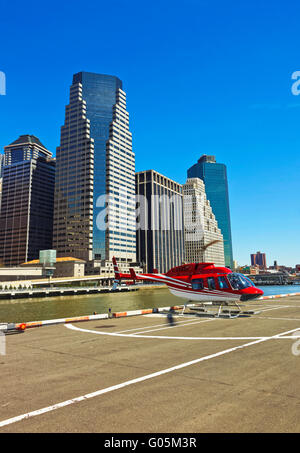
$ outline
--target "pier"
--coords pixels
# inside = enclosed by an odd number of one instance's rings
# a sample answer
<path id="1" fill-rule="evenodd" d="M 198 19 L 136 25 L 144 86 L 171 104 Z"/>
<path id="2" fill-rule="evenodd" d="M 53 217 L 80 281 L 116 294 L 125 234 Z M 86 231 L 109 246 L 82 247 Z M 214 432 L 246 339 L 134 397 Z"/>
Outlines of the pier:
<path id="1" fill-rule="evenodd" d="M 300 281 L 299 277 L 293 277 L 288 274 L 283 273 L 279 273 L 273 274 L 265 273 L 267 274 L 247 275 L 247 277 L 251 279 L 255 286 L 256 285 L 296 285 L 300 283 Z"/>
<path id="2" fill-rule="evenodd" d="M 111 287 L 93 286 L 86 287 L 82 286 L 54 287 L 27 288 L 23 289 L 10 289 L 0 290 L 0 299 L 19 298 L 46 297 L 50 297 L 70 295 L 97 294 L 95 293 L 109 293 L 120 292 L 137 291 L 140 287 L 132 285 L 130 286 L 122 286 L 115 288 Z"/>

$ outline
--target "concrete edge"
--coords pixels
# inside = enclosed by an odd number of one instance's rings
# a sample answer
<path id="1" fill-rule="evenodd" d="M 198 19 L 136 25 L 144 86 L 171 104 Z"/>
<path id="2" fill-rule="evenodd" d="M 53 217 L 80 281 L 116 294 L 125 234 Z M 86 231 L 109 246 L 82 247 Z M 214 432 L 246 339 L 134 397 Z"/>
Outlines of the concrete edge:
<path id="1" fill-rule="evenodd" d="M 113 312 L 109 317 L 109 314 L 97 314 L 93 315 L 81 316 L 69 318 L 64 318 L 48 320 L 37 321 L 18 323 L 14 324 L 16 329 L 20 328 L 20 326 L 25 326 L 25 328 L 30 328 L 61 324 L 80 322 L 101 319 L 116 318 L 141 315 L 149 314 L 157 312 L 161 312 L 172 308 L 175 309 L 182 309 L 183 305 L 181 306 L 173 306 L 139 310 L 119 312 Z M 188 304 L 191 306 L 192 304 Z"/>
<path id="2" fill-rule="evenodd" d="M 292 296 L 299 296 L 300 294 L 300 293 L 290 293 L 286 294 L 283 294 L 267 296 L 263 296 L 259 298 L 255 299 L 258 300 L 266 300 L 276 298 L 280 298 Z"/>

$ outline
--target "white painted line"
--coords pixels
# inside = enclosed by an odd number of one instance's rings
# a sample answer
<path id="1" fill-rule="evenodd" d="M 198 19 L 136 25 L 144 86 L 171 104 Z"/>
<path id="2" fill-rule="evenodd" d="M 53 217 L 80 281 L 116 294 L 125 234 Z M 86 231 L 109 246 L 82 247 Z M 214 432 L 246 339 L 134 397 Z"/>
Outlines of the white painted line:
<path id="1" fill-rule="evenodd" d="M 279 317 L 281 318 L 275 317 L 261 317 L 257 316 L 256 319 L 271 320 L 280 320 L 295 321 L 299 322 L 300 320 L 300 318 L 295 318 Z"/>
<path id="2" fill-rule="evenodd" d="M 134 334 L 137 338 L 138 334 L 148 333 L 154 331 L 163 330 L 173 328 L 178 324 L 178 327 L 187 325 L 192 324 L 196 324 L 215 320 L 219 320 L 223 318 L 212 318 L 199 321 L 194 320 L 187 323 L 184 321 L 176 321 L 176 325 L 172 326 L 165 326 L 165 324 L 160 324 L 155 326 L 151 326 L 146 330 L 138 332 Z M 263 312 L 282 308 L 286 308 L 290 306 L 272 306 L 272 308 L 261 309 L 260 312 Z M 228 339 L 244 339 L 248 340 L 251 339 L 268 338 L 266 337 L 236 337 Z M 128 332 L 141 330 L 143 328 L 137 328 L 117 332 L 114 334 L 122 334 Z M 148 330 L 152 327 L 159 327 L 162 326 L 162 329 L 158 329 Z M 172 337 L 178 339 L 183 339 L 183 337 Z M 156 336 L 154 337 L 148 337 L 151 338 L 162 338 Z M 186 337 L 186 339 L 192 339 L 194 338 Z M 159 316 L 157 313 L 152 316 Z M 166 317 L 166 314 L 160 316 Z M 149 317 L 149 314 L 145 315 L 145 316 Z M 217 340 L 221 338 L 213 338 Z M 162 337 L 165 338 L 171 338 L 169 337 Z M 211 337 L 206 339 L 212 339 Z M 179 316 L 178 314 L 174 316 Z"/>
<path id="3" fill-rule="evenodd" d="M 87 329 L 83 329 L 70 324 L 64 326 L 72 330 L 79 331 L 86 333 L 90 333 L 99 335 L 103 335 L 125 337 L 132 338 L 153 339 L 176 340 L 187 340 L 191 341 L 208 340 L 224 341 L 235 340 L 264 340 L 273 339 L 275 336 L 268 336 L 246 337 L 196 337 L 174 336 L 167 336 L 151 335 L 129 334 L 110 333 L 108 332 L 96 331 Z M 294 330 L 299 330 L 298 328 Z"/>
<path id="4" fill-rule="evenodd" d="M 192 324 L 196 322 L 200 322 L 197 320 L 195 320 L 195 316 L 191 316 L 191 318 L 193 318 L 190 322 L 184 321 L 176 321 L 176 325 L 180 325 L 184 323 L 188 324 Z M 124 333 L 136 331 L 145 329 L 145 326 L 141 327 L 125 330 L 116 332 L 119 333 Z M 149 326 L 148 325 L 149 330 L 151 328 L 162 327 L 166 327 L 166 322 L 163 323 L 165 324 L 160 324 Z M 164 315 L 163 316 L 166 320 L 166 315 Z"/>
<path id="5" fill-rule="evenodd" d="M 227 354 L 235 351 L 241 349 L 272 339 L 275 339 L 299 330 L 299 328 L 275 335 L 271 337 L 262 338 L 258 340 L 228 349 L 184 363 L 156 372 L 112 386 L 68 400 L 34 411 L 29 412 L 21 415 L 4 420 L 0 422 L 0 427 L 2 427 L 24 420 L 47 413 L 66 406 L 89 399 L 132 385 L 178 370 Z"/>
<path id="6" fill-rule="evenodd" d="M 181 327 L 189 325 L 193 325 L 210 321 L 216 320 L 219 318 L 212 318 L 214 319 L 209 319 L 198 321 L 200 320 L 194 320 L 196 319 L 187 322 L 181 321 L 180 322 L 176 321 L 174 325 L 170 326 L 170 325 L 166 326 L 166 323 L 160 325 L 154 326 L 150 326 L 144 330 L 141 329 L 145 329 L 145 325 L 143 328 L 132 329 L 127 331 L 121 331 L 116 333 L 123 333 L 136 330 L 142 330 L 140 331 L 139 331 L 132 335 L 136 336 L 139 334 L 147 333 L 150 332 L 163 330 L 167 329 L 171 329 L 177 327 Z M 153 328 L 151 327 L 161 327 L 159 328 L 151 329 Z"/>
<path id="7" fill-rule="evenodd" d="M 271 311 L 274 310 L 286 308 L 289 308 L 289 306 L 277 306 L 275 307 L 263 309 L 260 309 L 261 312 Z"/>
<path id="8" fill-rule="evenodd" d="M 298 327 L 299 335 L 294 335 L 284 336 L 280 336 L 279 339 L 291 339 L 289 340 L 293 339 L 291 340 L 295 339 L 300 338 L 300 327 L 299 329 Z"/>
<path id="9" fill-rule="evenodd" d="M 213 321 L 219 319 L 217 318 L 212 318 L 214 319 L 209 319 L 198 321 L 192 322 L 191 320 L 190 322 L 179 325 L 177 325 L 178 323 L 173 324 L 175 325 L 169 326 L 164 325 L 164 327 L 157 329 L 146 330 L 137 332 L 137 333 L 133 335 L 135 336 L 146 333 L 168 329 L 172 329 L 177 327 L 181 327 L 189 325 L 193 325 L 197 324 L 202 323 Z"/>

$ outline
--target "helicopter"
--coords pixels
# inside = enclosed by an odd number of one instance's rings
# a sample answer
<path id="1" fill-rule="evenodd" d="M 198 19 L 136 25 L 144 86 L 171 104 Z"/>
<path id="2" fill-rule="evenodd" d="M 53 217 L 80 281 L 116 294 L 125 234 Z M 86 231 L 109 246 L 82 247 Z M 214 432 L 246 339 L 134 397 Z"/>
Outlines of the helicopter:
<path id="1" fill-rule="evenodd" d="M 242 274 L 232 271 L 230 268 L 217 266 L 211 262 L 207 262 L 183 264 L 172 268 L 166 273 L 160 273 L 156 270 L 151 273 L 136 273 L 133 268 L 129 268 L 130 274 L 120 273 L 115 256 L 113 259 L 115 278 L 115 284 L 120 283 L 122 279 L 129 279 L 134 283 L 139 280 L 150 281 L 165 283 L 172 294 L 176 296 L 188 300 L 184 305 L 182 315 L 187 305 L 188 301 L 197 302 L 203 306 L 208 305 L 212 305 L 219 306 L 218 317 L 224 306 L 234 305 L 238 308 L 237 315 L 242 311 L 237 303 L 252 300 L 262 296 L 264 294 L 262 290 L 255 287 L 251 280 Z M 205 249 L 217 241 L 212 241 L 203 248 Z"/>

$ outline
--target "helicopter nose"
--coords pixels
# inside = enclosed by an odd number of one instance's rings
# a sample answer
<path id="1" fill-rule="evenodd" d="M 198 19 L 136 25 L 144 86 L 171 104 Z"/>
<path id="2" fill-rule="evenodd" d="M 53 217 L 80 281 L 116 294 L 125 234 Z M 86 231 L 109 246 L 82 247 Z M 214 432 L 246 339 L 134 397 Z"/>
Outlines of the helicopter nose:
<path id="1" fill-rule="evenodd" d="M 261 289 L 253 287 L 246 290 L 245 291 L 242 295 L 241 297 L 241 301 L 243 301 L 252 300 L 262 296 L 264 293 Z"/>

